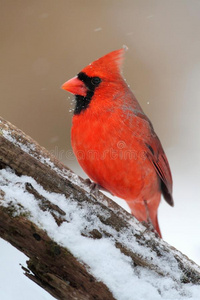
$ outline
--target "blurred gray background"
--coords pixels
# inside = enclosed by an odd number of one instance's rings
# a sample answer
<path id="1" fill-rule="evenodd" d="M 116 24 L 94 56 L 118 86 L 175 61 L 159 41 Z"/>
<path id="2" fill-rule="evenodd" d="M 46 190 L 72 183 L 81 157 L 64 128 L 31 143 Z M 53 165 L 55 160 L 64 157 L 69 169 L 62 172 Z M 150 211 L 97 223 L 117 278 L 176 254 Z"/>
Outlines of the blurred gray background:
<path id="1" fill-rule="evenodd" d="M 84 67 L 94 60 L 113 50 L 121 48 L 124 44 L 130 49 L 126 54 L 123 70 L 124 76 L 134 92 L 145 112 L 151 120 L 157 133 L 161 140 L 171 166 L 174 182 L 174 189 L 175 209 L 170 208 L 163 200 L 159 212 L 159 218 L 164 239 L 180 249 L 195 260 L 200 262 L 200 154 L 200 117 L 200 0 L 100 0 L 43 0 L 37 1 L 17 0 L 0 0 L 0 56 L 1 116 L 13 123 L 53 153 L 67 165 L 78 173 L 84 176 L 71 152 L 70 135 L 72 113 L 68 112 L 72 106 L 73 96 L 60 89 L 62 83 L 74 76 Z"/>

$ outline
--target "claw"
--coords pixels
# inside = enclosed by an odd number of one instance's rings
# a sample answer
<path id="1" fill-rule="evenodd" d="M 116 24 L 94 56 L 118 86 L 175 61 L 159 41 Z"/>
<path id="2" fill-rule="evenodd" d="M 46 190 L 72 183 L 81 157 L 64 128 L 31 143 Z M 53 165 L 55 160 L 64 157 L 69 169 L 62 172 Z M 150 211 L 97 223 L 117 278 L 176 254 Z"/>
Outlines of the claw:
<path id="1" fill-rule="evenodd" d="M 110 192 L 103 187 L 97 183 L 93 182 L 88 178 L 86 180 L 85 178 L 85 183 L 88 185 L 90 189 L 90 193 L 95 195 L 96 198 L 98 195 L 98 191 L 100 190 L 108 192 Z"/>

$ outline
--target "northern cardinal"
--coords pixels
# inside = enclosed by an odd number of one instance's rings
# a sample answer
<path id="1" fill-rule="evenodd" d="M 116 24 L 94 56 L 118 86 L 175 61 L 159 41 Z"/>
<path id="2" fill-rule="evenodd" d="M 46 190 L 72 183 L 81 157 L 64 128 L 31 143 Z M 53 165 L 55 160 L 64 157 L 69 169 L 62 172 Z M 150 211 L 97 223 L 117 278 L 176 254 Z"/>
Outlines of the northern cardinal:
<path id="1" fill-rule="evenodd" d="M 87 66 L 75 77 L 63 84 L 62 88 L 74 94 L 75 94 L 75 105 L 71 135 L 71 139 L 73 150 L 79 163 L 87 175 L 96 183 L 113 194 L 125 200 L 129 206 L 133 215 L 140 221 L 150 222 L 161 238 L 161 233 L 158 225 L 157 212 L 161 197 L 163 195 L 168 204 L 173 206 L 172 189 L 172 179 L 169 164 L 159 139 L 156 134 L 150 121 L 143 111 L 121 74 L 121 66 L 123 59 L 125 48 L 107 54 Z"/>

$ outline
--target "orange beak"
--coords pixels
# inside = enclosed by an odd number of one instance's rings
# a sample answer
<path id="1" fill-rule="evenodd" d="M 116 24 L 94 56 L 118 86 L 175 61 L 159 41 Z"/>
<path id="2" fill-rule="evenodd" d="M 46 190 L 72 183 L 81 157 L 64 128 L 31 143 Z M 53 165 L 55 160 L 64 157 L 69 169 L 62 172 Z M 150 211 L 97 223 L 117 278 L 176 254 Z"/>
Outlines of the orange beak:
<path id="1" fill-rule="evenodd" d="M 61 87 L 62 89 L 66 90 L 71 93 L 77 95 L 84 96 L 84 98 L 87 94 L 87 89 L 84 83 L 76 77 L 73 77 L 73 78 L 64 83 Z"/>

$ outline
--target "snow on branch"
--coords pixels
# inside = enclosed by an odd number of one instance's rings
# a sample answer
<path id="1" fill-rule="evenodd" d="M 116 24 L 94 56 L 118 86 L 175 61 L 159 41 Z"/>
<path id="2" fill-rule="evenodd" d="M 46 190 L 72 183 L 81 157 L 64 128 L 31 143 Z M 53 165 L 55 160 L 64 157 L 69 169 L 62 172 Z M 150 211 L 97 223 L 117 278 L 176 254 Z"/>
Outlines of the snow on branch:
<path id="1" fill-rule="evenodd" d="M 200 292 L 200 267 L 174 248 L 156 236 L 119 206 L 100 192 L 91 195 L 89 188 L 85 182 L 57 160 L 28 136 L 8 122 L 0 118 L 0 236 L 24 253 L 29 257 L 25 271 L 26 275 L 58 299 L 110 299 L 127 300 L 138 299 L 198 299 Z"/>

